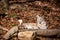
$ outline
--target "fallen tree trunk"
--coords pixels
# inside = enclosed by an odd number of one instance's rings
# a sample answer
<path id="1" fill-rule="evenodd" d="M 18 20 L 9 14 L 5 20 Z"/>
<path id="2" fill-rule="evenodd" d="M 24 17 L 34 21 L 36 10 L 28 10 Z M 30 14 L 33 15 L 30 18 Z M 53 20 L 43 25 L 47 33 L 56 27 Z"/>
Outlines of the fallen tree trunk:
<path id="1" fill-rule="evenodd" d="M 26 31 L 34 31 L 38 34 L 36 35 L 45 36 L 49 36 L 47 37 L 51 36 L 53 36 L 57 35 L 55 36 L 60 37 L 60 30 L 58 29 L 21 29 L 19 30 Z"/>
<path id="2" fill-rule="evenodd" d="M 12 35 L 16 32 L 18 31 L 18 27 L 16 26 L 12 28 L 2 37 L 5 39 L 9 39 L 11 35 Z"/>
<path id="3" fill-rule="evenodd" d="M 58 29 L 47 29 L 45 30 L 40 30 L 36 31 L 37 35 L 44 36 L 49 36 L 47 37 L 57 35 L 56 37 L 60 37 L 60 30 Z"/>

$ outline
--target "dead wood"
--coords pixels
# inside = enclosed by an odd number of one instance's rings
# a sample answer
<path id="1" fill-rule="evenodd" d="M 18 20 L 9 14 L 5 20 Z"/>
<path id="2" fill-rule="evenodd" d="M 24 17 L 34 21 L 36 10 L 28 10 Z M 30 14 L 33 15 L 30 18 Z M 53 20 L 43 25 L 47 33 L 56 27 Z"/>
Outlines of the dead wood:
<path id="1" fill-rule="evenodd" d="M 8 39 L 9 39 L 11 35 L 18 31 L 18 27 L 14 26 L 16 27 L 11 28 L 4 36 L 3 38 Z"/>
<path id="2" fill-rule="evenodd" d="M 46 36 L 51 36 L 58 35 L 56 36 L 60 37 L 60 30 L 58 29 L 49 29 L 45 30 L 39 30 L 35 33 L 37 33 L 37 35 Z"/>

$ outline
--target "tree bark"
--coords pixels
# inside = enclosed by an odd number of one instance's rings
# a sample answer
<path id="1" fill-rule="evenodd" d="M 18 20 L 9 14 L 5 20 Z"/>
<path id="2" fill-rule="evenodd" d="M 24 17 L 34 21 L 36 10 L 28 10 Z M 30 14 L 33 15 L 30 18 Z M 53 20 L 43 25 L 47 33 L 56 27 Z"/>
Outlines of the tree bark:
<path id="1" fill-rule="evenodd" d="M 12 28 L 3 36 L 3 38 L 8 39 L 9 39 L 11 35 L 12 35 L 16 32 L 18 31 L 18 27 L 16 26 Z"/>
<path id="2" fill-rule="evenodd" d="M 58 29 L 48 29 L 44 30 L 39 30 L 35 33 L 37 33 L 37 35 L 44 36 L 51 36 L 58 35 L 56 36 L 60 37 L 60 30 Z"/>

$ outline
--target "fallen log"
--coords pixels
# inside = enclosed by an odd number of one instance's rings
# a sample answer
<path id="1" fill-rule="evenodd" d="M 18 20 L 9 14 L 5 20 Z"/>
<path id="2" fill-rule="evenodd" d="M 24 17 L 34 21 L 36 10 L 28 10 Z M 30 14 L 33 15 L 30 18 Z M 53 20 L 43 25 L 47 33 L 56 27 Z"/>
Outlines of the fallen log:
<path id="1" fill-rule="evenodd" d="M 50 37 L 51 36 L 55 36 L 56 34 L 56 37 L 60 37 L 60 30 L 58 29 L 21 29 L 19 30 L 26 31 L 35 31 L 37 35 Z"/>
<path id="2" fill-rule="evenodd" d="M 47 37 L 57 35 L 56 37 L 60 37 L 60 30 L 58 29 L 47 29 L 45 30 L 40 30 L 36 31 L 37 35 L 44 36 L 49 36 Z"/>
<path id="3" fill-rule="evenodd" d="M 9 39 L 11 35 L 12 35 L 16 32 L 18 31 L 18 27 L 16 26 L 12 28 L 2 37 L 5 39 Z"/>

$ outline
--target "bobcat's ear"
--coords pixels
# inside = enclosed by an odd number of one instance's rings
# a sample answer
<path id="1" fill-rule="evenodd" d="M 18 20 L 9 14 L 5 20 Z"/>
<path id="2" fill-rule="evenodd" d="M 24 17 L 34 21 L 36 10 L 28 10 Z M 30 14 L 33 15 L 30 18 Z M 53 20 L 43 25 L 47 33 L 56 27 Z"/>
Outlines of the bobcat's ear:
<path id="1" fill-rule="evenodd" d="M 41 16 L 37 15 L 35 16 L 39 18 Z"/>
<path id="2" fill-rule="evenodd" d="M 43 18 L 44 18 L 44 16 L 40 16 Z"/>

